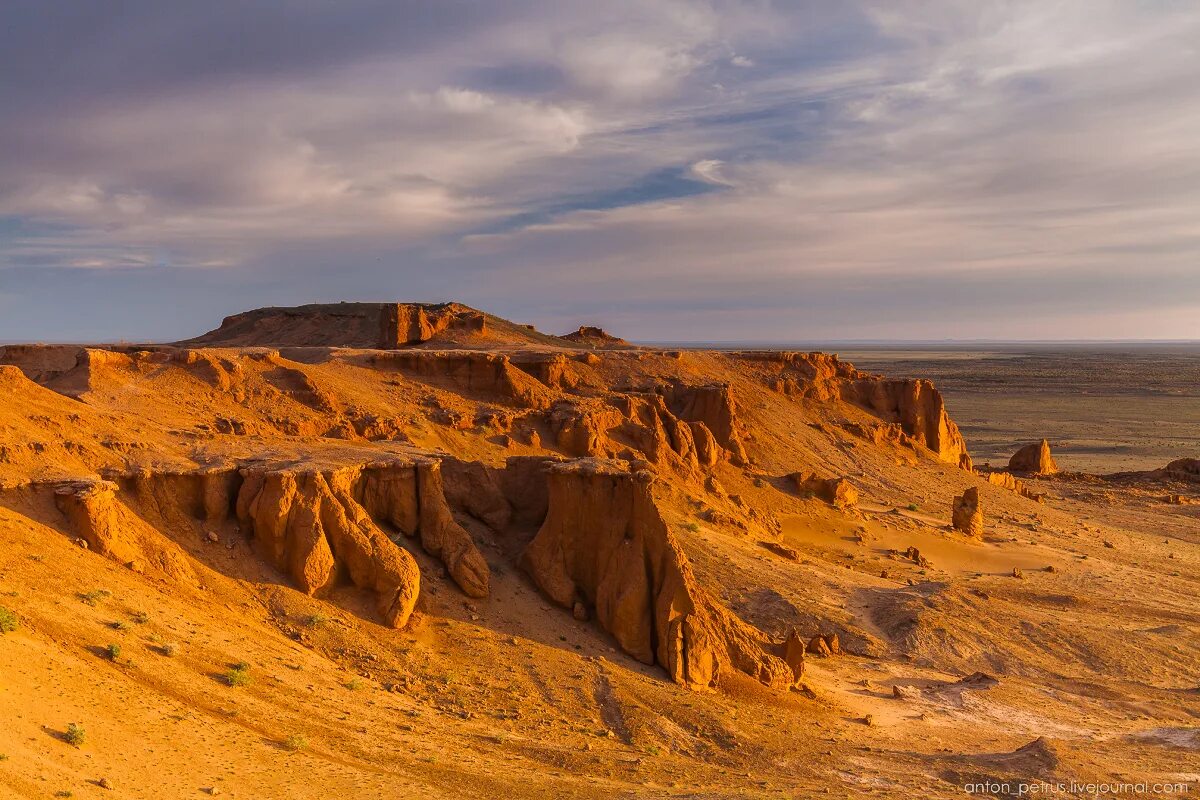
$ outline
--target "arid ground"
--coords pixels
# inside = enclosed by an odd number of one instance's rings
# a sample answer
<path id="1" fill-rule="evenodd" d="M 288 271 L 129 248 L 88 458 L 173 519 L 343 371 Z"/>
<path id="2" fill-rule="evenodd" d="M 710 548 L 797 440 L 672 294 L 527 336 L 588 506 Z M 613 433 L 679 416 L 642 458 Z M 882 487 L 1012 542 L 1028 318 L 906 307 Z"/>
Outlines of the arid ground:
<path id="1" fill-rule="evenodd" d="M 955 360 L 932 376 L 953 385 L 947 399 L 907 362 L 868 371 L 819 353 L 641 349 L 593 328 L 557 337 L 458 305 L 350 304 L 250 311 L 187 343 L 130 345 L 10 345 L 0 349 L 0 797 L 257 798 L 497 797 L 662 798 L 891 797 L 1175 795 L 1200 788 L 1200 452 L 1109 469 L 1073 447 L 1094 434 L 1065 425 L 1083 401 L 1060 392 L 1033 399 L 1040 376 L 1061 374 L 1053 355 L 1026 356 L 1011 414 L 970 399 L 1011 361 Z M 1097 393 L 1131 424 L 1195 443 L 1194 386 L 1177 395 L 1179 414 L 1150 420 L 1137 403 L 1158 381 L 1133 370 Z M 1037 442 L 1067 442 L 1055 472 Z M 1007 467 L 1015 449 L 1032 443 L 1034 460 Z"/>

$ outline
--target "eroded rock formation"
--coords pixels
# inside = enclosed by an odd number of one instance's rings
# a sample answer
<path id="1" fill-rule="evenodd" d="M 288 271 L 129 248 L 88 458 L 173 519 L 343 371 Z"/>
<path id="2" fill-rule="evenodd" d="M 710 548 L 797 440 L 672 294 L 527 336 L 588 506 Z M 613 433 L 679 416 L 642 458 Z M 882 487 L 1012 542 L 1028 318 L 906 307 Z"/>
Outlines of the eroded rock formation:
<path id="1" fill-rule="evenodd" d="M 955 498 L 952 505 L 952 524 L 954 528 L 973 537 L 982 538 L 984 530 L 984 519 L 977 487 L 970 487 L 960 496 Z"/>
<path id="2" fill-rule="evenodd" d="M 755 677 L 767 685 L 787 685 L 795 680 L 794 668 L 768 651 L 769 646 L 760 633 L 737 618 L 697 584 L 684 553 L 659 514 L 649 489 L 654 477 L 644 468 L 599 459 L 580 459 L 548 467 L 548 511 L 543 524 L 523 555 L 524 568 L 550 599 L 567 610 L 581 603 L 602 628 L 610 632 L 624 650 L 646 664 L 659 663 L 677 683 L 698 689 L 714 686 L 723 670 L 733 669 Z"/>
<path id="3" fill-rule="evenodd" d="M 297 470 L 296 469 L 246 469 L 237 501 L 237 518 L 252 535 L 258 554 L 290 577 L 302 591 L 314 596 L 332 585 L 343 570 L 355 585 L 374 591 L 378 597 L 379 613 L 394 627 L 404 627 L 414 608 L 419 592 L 420 572 L 412 556 L 396 545 L 380 530 L 360 502 L 364 495 L 361 470 L 355 468 Z M 394 484 L 388 487 L 375 486 L 370 490 L 371 501 L 389 504 L 410 499 L 387 490 L 396 488 Z"/>
<path id="4" fill-rule="evenodd" d="M 65 518 L 72 533 L 87 544 L 88 549 L 113 560 L 137 572 L 157 571 L 173 579 L 194 582 L 195 575 L 186 557 L 179 547 L 155 531 L 128 508 L 118 497 L 118 484 L 102 480 L 64 482 L 54 487 L 54 503 Z"/>
<path id="5" fill-rule="evenodd" d="M 1042 439 L 1039 443 L 1023 446 L 1012 456 L 1009 462 L 1009 469 L 1015 472 L 1040 475 L 1051 475 L 1058 472 L 1058 467 L 1052 456 L 1050 446 L 1046 439 Z"/>
<path id="6" fill-rule="evenodd" d="M 929 380 L 891 379 L 861 371 L 833 355 L 821 353 L 775 352 L 749 352 L 738 356 L 764 365 L 766 383 L 777 391 L 792 396 L 825 402 L 838 399 L 858 405 L 886 422 L 898 423 L 905 434 L 918 444 L 930 449 L 940 460 L 970 469 L 972 464 L 959 428 L 948 415 L 941 395 Z"/>

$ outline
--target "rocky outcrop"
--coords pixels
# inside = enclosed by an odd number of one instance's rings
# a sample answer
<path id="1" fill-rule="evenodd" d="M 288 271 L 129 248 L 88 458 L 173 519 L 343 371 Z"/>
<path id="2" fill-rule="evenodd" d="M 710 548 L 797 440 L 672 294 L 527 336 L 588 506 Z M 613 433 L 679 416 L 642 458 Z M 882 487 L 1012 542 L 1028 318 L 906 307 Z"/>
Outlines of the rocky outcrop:
<path id="1" fill-rule="evenodd" d="M 1026 482 L 1016 478 L 1009 472 L 990 472 L 986 474 L 987 481 L 993 485 L 1009 490 L 1038 502 L 1044 502 L 1044 496 L 1031 490 Z"/>
<path id="2" fill-rule="evenodd" d="M 155 571 L 177 580 L 195 583 L 195 575 L 186 557 L 176 544 L 165 538 L 144 522 L 119 499 L 117 483 L 101 480 L 86 480 L 61 483 L 54 487 L 54 503 L 67 521 L 70 531 L 92 551 L 111 559 L 137 572 Z"/>
<path id="3" fill-rule="evenodd" d="M 676 383 L 659 389 L 672 413 L 682 421 L 702 424 L 711 435 L 714 442 L 725 450 L 731 463 L 741 466 L 749 462 L 744 443 L 747 434 L 739 418 L 738 407 L 731 387 L 727 384 L 715 384 L 695 386 Z"/>
<path id="4" fill-rule="evenodd" d="M 973 466 L 959 428 L 948 415 L 941 395 L 929 380 L 893 379 L 864 372 L 830 354 L 789 352 L 743 352 L 736 356 L 760 364 L 765 372 L 764 379 L 771 388 L 787 395 L 824 402 L 838 399 L 860 406 L 885 422 L 898 423 L 902 431 L 916 443 L 932 451 L 939 459 L 969 469 Z M 887 438 L 884 434 L 872 432 L 868 438 Z"/>
<path id="5" fill-rule="evenodd" d="M 917 443 L 929 449 L 941 460 L 969 469 L 971 464 L 967 449 L 958 427 L 946 412 L 943 399 L 931 382 L 923 380 L 894 380 L 874 376 L 850 381 L 842 386 L 842 399 L 864 407 L 887 421 L 897 421 L 904 432 Z"/>
<path id="6" fill-rule="evenodd" d="M 689 421 L 673 413 L 665 396 L 659 393 L 639 392 L 619 395 L 607 403 L 586 403 L 575 399 L 556 402 L 546 418 L 554 437 L 554 444 L 566 454 L 578 457 L 636 457 L 687 475 L 712 467 L 725 457 L 731 460 L 739 456 L 722 446 L 704 421 Z M 735 427 L 726 422 L 729 439 L 744 457 Z"/>
<path id="7" fill-rule="evenodd" d="M 1046 439 L 1042 439 L 1039 443 L 1023 446 L 1012 456 L 1009 462 L 1009 469 L 1014 472 L 1039 475 L 1049 475 L 1056 474 L 1059 470 L 1052 456 L 1050 446 Z"/>
<path id="8" fill-rule="evenodd" d="M 955 529 L 973 537 L 982 538 L 984 530 L 984 519 L 977 486 L 966 489 L 963 495 L 955 498 L 952 505 L 952 524 Z"/>
<path id="9" fill-rule="evenodd" d="M 546 386 L 532 376 L 515 366 L 507 355 L 481 352 L 460 351 L 448 352 L 424 351 L 400 351 L 374 354 L 369 361 L 378 367 L 397 369 L 427 383 L 433 384 L 444 383 L 455 391 L 494 400 L 499 399 L 506 400 L 525 408 L 547 408 L 553 398 Z"/>
<path id="10" fill-rule="evenodd" d="M 842 654 L 839 638 L 836 633 L 814 635 L 809 641 L 806 648 L 807 653 L 824 657 L 828 657 Z"/>
<path id="11" fill-rule="evenodd" d="M 452 329 L 472 334 L 483 334 L 486 329 L 486 316 L 480 312 L 454 303 L 432 305 L 411 303 L 384 304 L 380 317 L 379 340 L 378 347 L 388 349 L 428 342 L 444 331 Z"/>
<path id="12" fill-rule="evenodd" d="M 802 471 L 790 474 L 788 478 L 793 482 L 798 492 L 803 495 L 816 497 L 840 509 L 851 507 L 857 504 L 858 498 L 858 491 L 849 480 L 841 477 L 821 478 L 814 473 Z"/>
<path id="13" fill-rule="evenodd" d="M 1200 459 L 1188 458 L 1183 458 L 1172 461 L 1162 468 L 1161 472 L 1165 477 L 1192 482 L 1200 482 Z"/>
<path id="14" fill-rule="evenodd" d="M 758 631 L 741 621 L 698 585 L 685 555 L 657 511 L 650 489 L 652 474 L 636 465 L 593 459 L 579 459 L 548 467 L 548 511 L 542 526 L 523 554 L 522 563 L 530 576 L 552 601 L 568 610 L 580 603 L 600 626 L 612 634 L 623 650 L 644 663 L 659 663 L 676 682 L 694 688 L 711 688 L 726 669 L 746 673 L 769 685 L 788 685 L 795 680 L 794 670 L 783 659 L 768 652 L 771 647 Z"/>

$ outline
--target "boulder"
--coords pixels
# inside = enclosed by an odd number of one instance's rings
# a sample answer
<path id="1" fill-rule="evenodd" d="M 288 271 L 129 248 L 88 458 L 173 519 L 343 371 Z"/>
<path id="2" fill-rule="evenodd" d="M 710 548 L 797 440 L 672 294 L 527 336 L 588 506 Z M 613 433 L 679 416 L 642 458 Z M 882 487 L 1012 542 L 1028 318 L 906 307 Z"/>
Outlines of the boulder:
<path id="1" fill-rule="evenodd" d="M 1054 474 L 1059 471 L 1051 453 L 1050 445 L 1046 439 L 1042 439 L 1039 443 L 1026 445 L 1018 450 L 1011 458 L 1008 465 L 1011 471 L 1029 474 L 1048 475 Z"/>
<path id="2" fill-rule="evenodd" d="M 856 505 L 858 500 L 858 490 L 846 479 L 841 477 L 821 478 L 814 473 L 808 472 L 796 472 L 788 476 L 794 483 L 799 493 L 816 497 L 838 508 L 846 508 Z"/>

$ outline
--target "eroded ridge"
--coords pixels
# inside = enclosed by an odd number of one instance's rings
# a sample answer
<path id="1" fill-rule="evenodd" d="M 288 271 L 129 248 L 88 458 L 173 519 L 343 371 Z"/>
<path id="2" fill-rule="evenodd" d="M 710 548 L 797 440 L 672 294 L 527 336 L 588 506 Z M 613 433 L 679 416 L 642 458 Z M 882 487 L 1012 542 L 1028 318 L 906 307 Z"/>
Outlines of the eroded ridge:
<path id="1" fill-rule="evenodd" d="M 548 467 L 548 509 L 544 522 L 522 556 L 525 569 L 549 598 L 566 609 L 582 605 L 625 651 L 646 664 L 659 663 L 675 682 L 694 688 L 714 687 L 724 671 L 732 669 L 752 676 L 769 686 L 786 686 L 798 680 L 803 669 L 802 653 L 789 663 L 767 651 L 773 647 L 760 632 L 740 620 L 699 585 L 680 546 L 658 512 L 650 488 L 654 478 L 645 466 L 597 459 L 579 459 Z"/>

